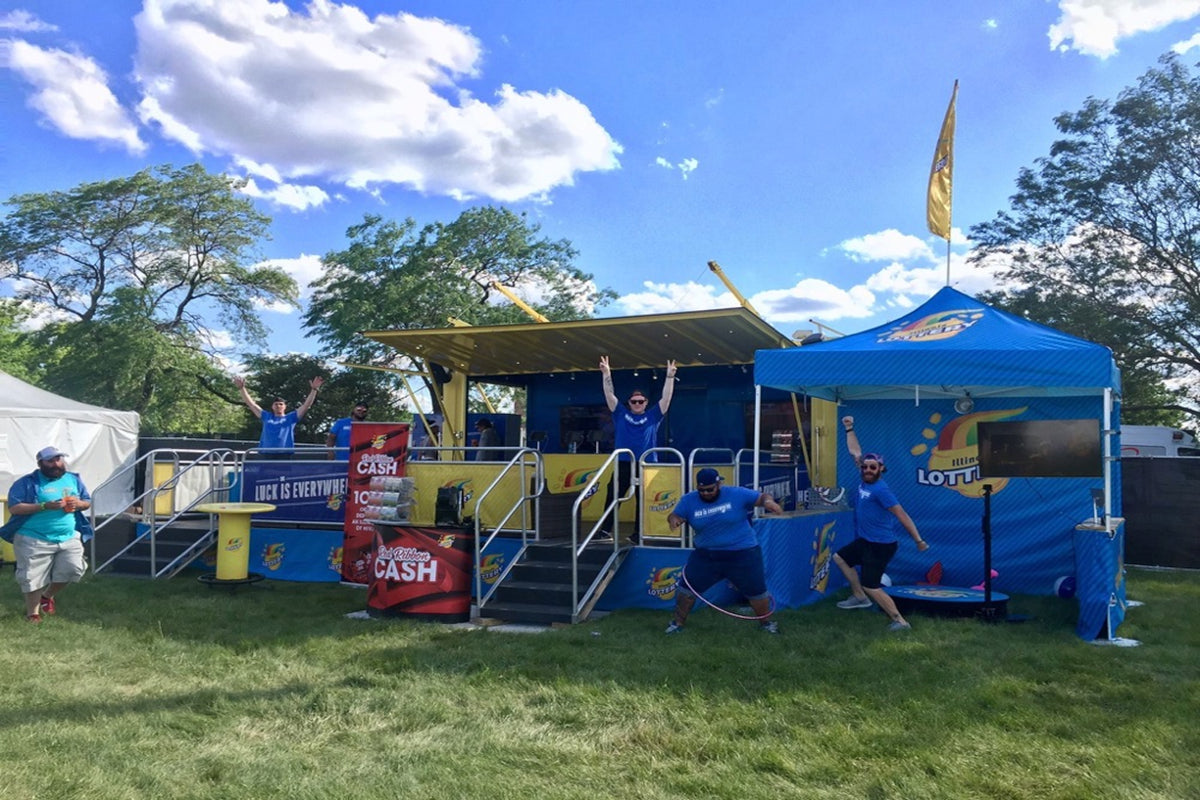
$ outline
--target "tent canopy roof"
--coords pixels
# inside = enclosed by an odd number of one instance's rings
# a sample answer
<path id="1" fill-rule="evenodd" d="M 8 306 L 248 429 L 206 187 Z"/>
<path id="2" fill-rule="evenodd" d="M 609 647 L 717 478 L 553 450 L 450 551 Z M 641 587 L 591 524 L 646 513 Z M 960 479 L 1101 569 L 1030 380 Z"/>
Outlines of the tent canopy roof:
<path id="1" fill-rule="evenodd" d="M 541 374 L 596 371 L 601 354 L 609 356 L 614 369 L 659 368 L 672 358 L 681 366 L 753 364 L 756 350 L 791 346 L 791 341 L 745 308 L 738 308 L 550 323 L 381 331 L 369 331 L 362 334 L 411 357 L 417 357 L 466 374 L 470 378 L 480 380 Z"/>
<path id="2" fill-rule="evenodd" d="M 756 355 L 755 383 L 832 400 L 927 397 L 1081 395 L 1099 395 L 1107 388 L 1119 390 L 1119 374 L 1109 349 L 986 305 L 947 286 L 926 303 L 894 321 L 860 333 L 786 351 L 762 351 Z"/>

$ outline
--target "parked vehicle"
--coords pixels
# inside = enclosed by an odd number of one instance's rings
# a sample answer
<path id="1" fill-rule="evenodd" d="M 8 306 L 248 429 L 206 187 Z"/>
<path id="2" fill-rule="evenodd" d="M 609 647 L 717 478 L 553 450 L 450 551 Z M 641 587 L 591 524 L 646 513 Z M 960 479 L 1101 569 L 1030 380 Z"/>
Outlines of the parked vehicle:
<path id="1" fill-rule="evenodd" d="M 1162 426 L 1123 425 L 1120 430 L 1121 457 L 1157 457 L 1162 458 L 1191 457 L 1200 457 L 1200 448 L 1192 435 L 1180 429 Z"/>

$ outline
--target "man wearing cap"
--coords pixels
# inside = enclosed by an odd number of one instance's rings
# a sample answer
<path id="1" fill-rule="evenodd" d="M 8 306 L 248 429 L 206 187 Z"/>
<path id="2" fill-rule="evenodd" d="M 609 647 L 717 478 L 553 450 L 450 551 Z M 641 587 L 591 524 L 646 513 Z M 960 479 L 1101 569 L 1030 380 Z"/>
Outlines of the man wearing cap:
<path id="1" fill-rule="evenodd" d="M 260 436 L 259 449 L 269 457 L 289 457 L 294 448 L 294 432 L 297 424 L 305 415 L 311 407 L 324 381 L 322 377 L 314 377 L 310 382 L 310 390 L 301 406 L 291 413 L 286 410 L 286 400 L 277 396 L 273 401 L 270 413 L 263 409 L 249 396 L 243 376 L 236 376 L 233 383 L 239 388 L 243 402 L 251 412 L 261 420 L 263 425 Z"/>
<path id="2" fill-rule="evenodd" d="M 350 436 L 352 423 L 365 421 L 369 410 L 368 403 L 361 401 L 356 404 L 349 417 L 338 419 L 334 421 L 326 438 L 326 447 L 330 449 L 330 458 L 349 459 Z"/>
<path id="3" fill-rule="evenodd" d="M 612 415 L 615 433 L 615 450 L 628 449 L 633 455 L 623 454 L 619 456 L 616 472 L 608 487 L 605 504 L 606 509 L 612 502 L 618 481 L 622 491 L 628 491 L 633 479 L 634 465 L 646 451 L 657 446 L 657 435 L 659 427 L 669 408 L 673 395 L 676 366 L 672 359 L 666 363 L 664 383 L 660 400 L 656 405 L 651 405 L 645 393 L 637 388 L 630 393 L 627 405 L 622 407 L 615 393 L 608 356 L 601 356 L 599 364 L 606 403 Z M 630 541 L 635 544 L 639 543 L 640 505 L 635 501 L 635 521 Z M 653 454 L 647 460 L 653 460 Z"/>
<path id="4" fill-rule="evenodd" d="M 838 603 L 838 607 L 845 609 L 870 608 L 873 600 L 892 619 L 888 629 L 895 631 L 907 630 L 911 627 L 898 610 L 893 600 L 882 588 L 882 576 L 899 545 L 896 527 L 897 520 L 913 539 L 919 551 L 926 551 L 929 546 L 921 537 L 915 524 L 882 478 L 885 468 L 883 456 L 877 453 L 863 453 L 855 432 L 853 416 L 842 418 L 848 449 L 860 471 L 861 483 L 850 499 L 855 510 L 856 539 L 835 553 L 833 560 L 850 584 L 852 596 Z M 861 578 L 854 569 L 861 565 Z"/>
<path id="5" fill-rule="evenodd" d="M 36 454 L 37 470 L 18 479 L 8 491 L 10 521 L 0 529 L 0 536 L 13 544 L 16 561 L 15 578 L 24 594 L 26 620 L 40 624 L 43 614 L 52 615 L 56 612 L 55 597 L 68 583 L 78 582 L 87 570 L 83 542 L 92 536 L 90 523 L 82 512 L 91 507 L 91 497 L 80 476 L 65 469 L 65 454 L 55 447 L 45 447 Z"/>
<path id="6" fill-rule="evenodd" d="M 669 515 L 670 528 L 674 531 L 686 522 L 693 530 L 695 547 L 682 571 L 673 619 L 666 629 L 667 634 L 681 633 L 698 594 L 702 594 L 721 580 L 729 580 L 747 598 L 763 631 L 770 634 L 779 634 L 777 623 L 772 618 L 772 602 L 766 586 L 761 548 L 748 519 L 754 508 L 761 507 L 774 514 L 783 510 L 770 495 L 742 487 L 723 487 L 717 470 L 705 467 L 697 474 L 695 491 L 685 494 Z"/>

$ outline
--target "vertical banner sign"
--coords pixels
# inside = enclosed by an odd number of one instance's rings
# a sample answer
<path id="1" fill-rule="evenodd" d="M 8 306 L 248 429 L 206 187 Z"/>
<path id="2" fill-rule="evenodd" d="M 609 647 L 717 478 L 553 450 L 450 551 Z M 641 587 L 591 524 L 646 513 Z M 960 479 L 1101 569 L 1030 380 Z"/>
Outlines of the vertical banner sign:
<path id="1" fill-rule="evenodd" d="M 370 503 L 368 494 L 372 477 L 400 477 L 404 475 L 409 443 L 409 425 L 392 423 L 354 422 L 351 428 L 346 510 L 344 519 L 341 576 L 343 582 L 366 586 L 370 583 L 372 554 L 376 532 L 370 520 L 366 518 L 364 511 Z"/>

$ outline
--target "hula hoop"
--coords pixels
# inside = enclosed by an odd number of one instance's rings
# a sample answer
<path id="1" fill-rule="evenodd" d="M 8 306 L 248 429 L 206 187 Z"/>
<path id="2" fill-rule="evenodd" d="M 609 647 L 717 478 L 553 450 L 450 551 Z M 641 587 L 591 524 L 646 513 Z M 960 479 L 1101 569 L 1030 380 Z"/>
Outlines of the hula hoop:
<path id="1" fill-rule="evenodd" d="M 732 612 L 720 607 L 708 600 L 695 590 L 687 579 L 685 568 L 681 566 L 680 573 L 683 584 L 691 595 L 718 612 L 737 619 L 756 621 L 764 620 L 770 617 L 776 609 L 773 595 L 767 594 L 770 601 L 768 610 L 765 614 L 752 616 L 739 614 Z"/>

